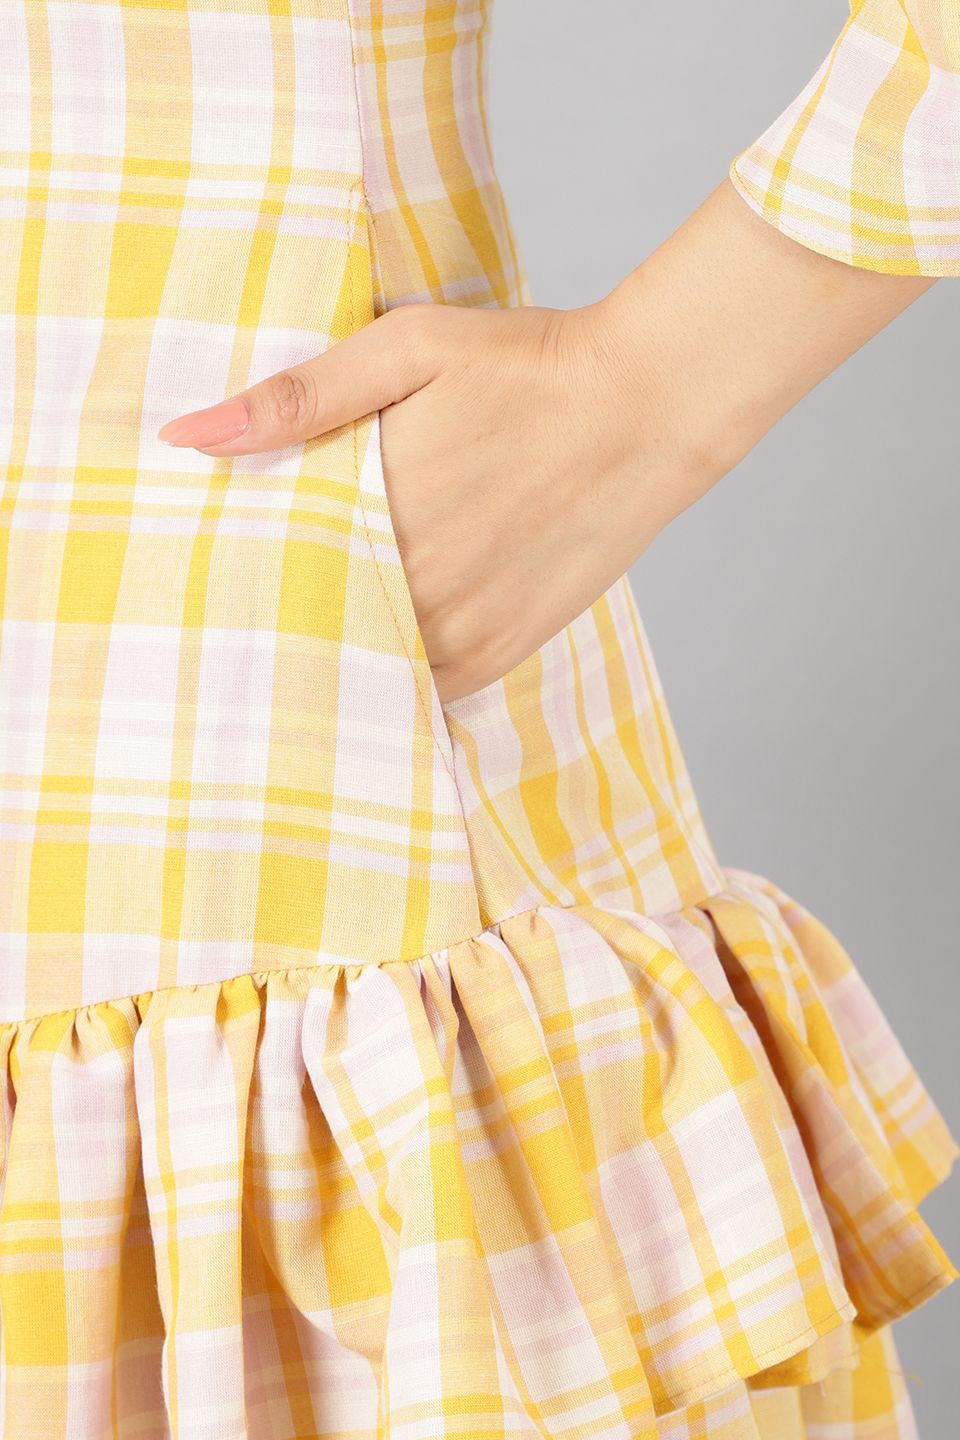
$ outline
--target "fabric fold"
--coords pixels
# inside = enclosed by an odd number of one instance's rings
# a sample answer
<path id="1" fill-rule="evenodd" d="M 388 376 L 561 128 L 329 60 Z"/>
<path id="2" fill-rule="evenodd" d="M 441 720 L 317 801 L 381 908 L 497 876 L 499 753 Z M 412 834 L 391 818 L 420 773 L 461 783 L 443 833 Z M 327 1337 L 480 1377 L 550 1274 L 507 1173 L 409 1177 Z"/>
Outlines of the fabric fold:
<path id="1" fill-rule="evenodd" d="M 632 1327 L 660 1413 L 690 1403 L 810 1346 L 820 1336 L 853 1317 L 830 1228 L 786 1105 L 776 1100 L 726 1009 L 651 918 L 588 907 L 584 911 L 545 908 L 499 927 L 524 968 L 559 1073 L 567 1071 L 566 1093 L 604 1236 L 621 1287 L 628 1291 Z M 723 982 L 718 970 L 709 978 L 719 990 Z"/>
<path id="2" fill-rule="evenodd" d="M 143 1279 L 152 1280 L 153 1257 L 138 1185 L 140 1132 L 133 1099 L 132 1043 L 139 1021 L 132 1001 L 123 1000 L 108 1006 L 58 1013 L 4 1029 L 5 1066 L 1 1081 L 7 1104 L 2 1206 L 0 1210 L 0 1344 L 3 1404 L 2 1433 L 6 1436 L 36 1436 L 35 1417 L 41 1413 L 50 1431 L 81 1440 L 108 1433 L 115 1396 L 133 1395 L 137 1383 L 130 1364 L 114 1364 L 128 1339 L 150 1333 L 158 1317 L 148 1294 L 138 1293 Z M 51 1335 L 71 1337 L 59 1358 L 73 1366 L 72 1383 L 65 1383 L 65 1366 L 49 1365 Z M 147 1377 L 142 1398 L 154 1404 L 160 1388 Z"/>
<path id="3" fill-rule="evenodd" d="M 728 867 L 724 873 L 727 885 L 749 909 L 766 909 L 772 901 L 778 918 L 790 933 L 792 953 L 800 966 L 806 968 L 837 1038 L 839 1051 L 866 1116 L 879 1123 L 879 1131 L 884 1137 L 915 1204 L 920 1204 L 927 1194 L 946 1179 L 958 1154 L 956 1142 L 866 982 L 843 945 L 815 915 L 771 881 L 751 872 Z"/>
<path id="4" fill-rule="evenodd" d="M 490 935 L 453 948 L 449 960 L 452 982 L 466 1021 L 461 1032 L 462 1077 L 457 1093 L 458 1119 L 471 1137 L 467 1170 L 483 1254 L 496 1260 L 487 1267 L 504 1346 L 518 1390 L 539 1410 L 538 1397 L 550 1396 L 550 1409 L 581 1416 L 605 1434 L 653 1424 L 655 1414 L 651 1385 L 632 1323 L 636 1309 L 606 1240 L 588 1175 L 593 1163 L 577 1142 L 561 1076 L 564 1068 L 547 1032 L 552 1013 L 540 1011 L 529 977 L 507 938 Z M 544 1416 L 546 1432 L 555 1433 Z"/>
<path id="5" fill-rule="evenodd" d="M 420 960 L 283 969 L 146 993 L 1 1027 L 0 1402 L 6 1440 L 37 1440 L 31 1416 L 42 1410 L 48 1434 L 95 1440 L 115 1432 L 187 1440 L 268 1440 L 336 1434 L 422 1436 L 451 1411 L 475 1433 L 557 1440 L 579 1429 L 609 1440 L 694 1440 L 703 1425 L 731 1440 L 756 1440 L 776 1415 L 786 1437 L 865 1408 L 878 1388 L 859 1379 L 890 1355 L 889 1326 L 959 1275 L 915 1207 L 951 1167 L 958 1147 L 852 963 L 829 930 L 764 878 L 734 869 L 704 902 L 656 916 L 592 905 L 538 906 Z M 892 1426 L 904 1400 L 892 1377 L 887 1398 Z M 67 1352 L 51 1362 L 49 1334 L 69 1336 Z"/>
<path id="6" fill-rule="evenodd" d="M 172 1440 L 246 1440 L 241 1265 L 241 1223 L 248 1102 L 261 1017 L 260 995 L 252 977 L 239 977 L 225 985 L 200 985 L 155 992 L 146 1002 L 134 1041 L 134 1086 L 145 1186 L 156 1261 L 156 1281 L 165 1330 L 162 1355 L 162 1381 Z"/>
<path id="7" fill-rule="evenodd" d="M 504 1423 L 503 1364 L 457 1129 L 450 1087 L 437 1041 L 439 1033 L 447 1050 L 448 1028 L 430 1026 L 443 1016 L 436 1006 L 437 987 L 424 987 L 421 962 L 400 962 L 339 973 L 334 983 L 311 989 L 305 1005 L 304 1056 L 312 1087 L 330 1127 L 348 1194 L 363 1205 L 374 1226 L 389 1284 L 375 1321 L 378 1344 L 373 1366 L 380 1419 L 391 1433 L 422 1434 L 435 1423 L 442 1400 L 463 1409 L 477 1428 L 495 1430 Z M 356 1256 L 349 1256 L 342 1278 L 346 1297 L 353 1287 Z M 424 1003 L 424 988 L 430 995 L 430 1011 Z"/>
<path id="8" fill-rule="evenodd" d="M 857 1306 L 857 1326 L 866 1333 L 899 1318 L 941 1288 L 952 1264 L 914 1207 L 914 1199 L 885 1130 L 821 994 L 814 974 L 781 910 L 783 892 L 730 876 L 728 894 L 711 898 L 707 907 L 719 933 L 719 951 L 733 990 L 764 1043 L 800 1129 L 838 1246 L 846 1285 Z M 839 944 L 828 941 L 820 964 L 843 967 Z M 953 1148 L 944 1134 L 943 1156 Z"/>

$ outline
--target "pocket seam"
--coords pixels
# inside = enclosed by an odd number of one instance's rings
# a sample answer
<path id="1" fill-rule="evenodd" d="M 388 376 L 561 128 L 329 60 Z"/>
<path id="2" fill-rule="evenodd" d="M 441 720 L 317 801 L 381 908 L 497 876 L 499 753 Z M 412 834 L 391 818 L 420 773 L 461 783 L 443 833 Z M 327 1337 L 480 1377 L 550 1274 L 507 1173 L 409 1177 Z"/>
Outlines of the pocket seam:
<path id="1" fill-rule="evenodd" d="M 379 584 L 404 653 L 410 667 L 418 703 L 435 747 L 458 795 L 457 781 L 452 763 L 452 752 L 449 758 L 439 738 L 433 716 L 433 693 L 428 697 L 424 695 L 419 676 L 415 656 L 411 653 L 395 610 L 376 550 L 364 502 L 360 476 L 359 427 L 361 419 L 351 421 L 353 450 L 355 491 L 365 536 Z M 366 240 L 365 251 L 372 266 L 371 237 L 371 224 L 365 192 L 360 188 L 355 191 L 359 194 Z M 355 266 L 351 263 L 349 270 L 350 331 L 355 334 L 356 326 L 355 297 Z M 377 438 L 379 443 L 379 412 L 377 412 Z M 389 497 L 385 494 L 385 499 L 389 513 Z M 393 521 L 390 513 L 390 526 L 393 533 Z M 382 466 L 382 452 L 377 462 Z"/>

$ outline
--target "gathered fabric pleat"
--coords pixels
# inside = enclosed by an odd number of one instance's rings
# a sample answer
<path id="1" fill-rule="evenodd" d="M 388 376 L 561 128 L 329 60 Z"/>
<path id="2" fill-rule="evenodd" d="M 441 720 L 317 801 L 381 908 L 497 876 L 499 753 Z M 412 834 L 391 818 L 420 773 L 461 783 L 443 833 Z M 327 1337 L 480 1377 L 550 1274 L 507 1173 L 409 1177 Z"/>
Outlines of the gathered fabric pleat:
<path id="1" fill-rule="evenodd" d="M 953 1139 L 838 941 L 770 881 L 731 869 L 722 892 L 666 915 L 544 904 L 421 960 L 269 971 L 104 1002 L 0 1027 L 4 1186 L 0 1216 L 0 1355 L 4 1437 L 60 1436 L 83 1440 L 120 1433 L 208 1440 L 322 1436 L 422 1436 L 439 1418 L 483 1436 L 756 1437 L 775 1415 L 785 1437 L 827 1434 L 830 1413 L 869 1408 L 863 1366 L 889 1357 L 888 1327 L 958 1275 L 915 1207 L 956 1158 Z"/>

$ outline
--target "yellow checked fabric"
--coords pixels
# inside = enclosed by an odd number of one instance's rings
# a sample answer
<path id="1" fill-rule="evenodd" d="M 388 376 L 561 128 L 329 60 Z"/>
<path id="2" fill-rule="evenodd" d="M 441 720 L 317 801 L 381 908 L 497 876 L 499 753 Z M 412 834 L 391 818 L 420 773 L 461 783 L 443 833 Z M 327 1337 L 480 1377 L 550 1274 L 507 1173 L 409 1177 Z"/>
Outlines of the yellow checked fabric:
<path id="1" fill-rule="evenodd" d="M 487 7 L 462 0 L 3 0 L 0 30 L 0 1433 L 14 1440 L 775 1440 L 916 1440 L 910 1400 L 890 1328 L 959 1274 L 917 1210 L 957 1157 L 954 1138 L 840 940 L 769 879 L 719 863 L 704 825 L 627 577 L 497 683 L 442 705 L 426 659 L 386 500 L 377 415 L 295 448 L 229 460 L 159 445 L 158 425 L 320 351 L 399 303 L 513 306 L 530 300 L 492 164 L 483 104 Z M 777 161 L 780 198 L 763 212 L 793 227 L 797 212 Z"/>
<path id="2" fill-rule="evenodd" d="M 960 276 L 960 0 L 850 0 L 850 15 L 831 50 L 803 90 L 766 131 L 730 162 L 730 179 L 751 206 L 780 229 L 811 248 L 862 268 L 904 275 Z"/>

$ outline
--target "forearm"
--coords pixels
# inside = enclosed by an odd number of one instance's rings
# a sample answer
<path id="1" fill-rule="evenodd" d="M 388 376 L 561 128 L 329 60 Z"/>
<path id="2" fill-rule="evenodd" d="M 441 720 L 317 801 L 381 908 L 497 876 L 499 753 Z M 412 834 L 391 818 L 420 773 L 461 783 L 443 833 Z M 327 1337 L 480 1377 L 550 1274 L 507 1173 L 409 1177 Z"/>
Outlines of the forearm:
<path id="1" fill-rule="evenodd" d="M 647 465 L 655 463 L 665 520 L 684 509 L 727 473 L 796 402 L 937 281 L 927 276 L 895 276 L 858 268 L 819 254 L 781 233 L 750 210 L 726 178 L 685 222 L 603 300 L 592 308 L 605 349 L 604 357 L 622 401 L 636 414 L 638 452 Z"/>

